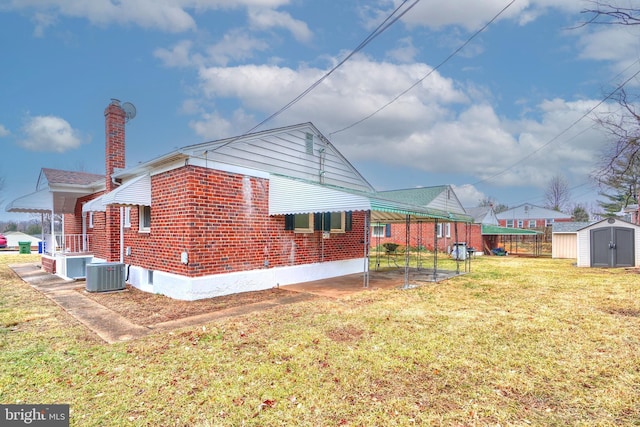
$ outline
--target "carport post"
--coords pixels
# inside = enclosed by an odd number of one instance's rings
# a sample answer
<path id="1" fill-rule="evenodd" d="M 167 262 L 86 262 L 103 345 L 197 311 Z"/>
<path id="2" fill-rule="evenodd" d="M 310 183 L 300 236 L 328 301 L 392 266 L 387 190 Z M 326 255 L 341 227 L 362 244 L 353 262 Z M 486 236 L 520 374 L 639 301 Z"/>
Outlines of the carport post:
<path id="1" fill-rule="evenodd" d="M 370 254 L 370 223 L 371 211 L 365 211 L 364 226 L 364 267 L 363 288 L 369 288 L 369 276 Z"/>
<path id="2" fill-rule="evenodd" d="M 405 289 L 409 287 L 409 266 L 410 256 L 409 258 L 410 252 L 410 216 L 406 214 L 405 223 L 406 228 L 405 233 L 405 258 L 404 281 L 404 287 Z"/>

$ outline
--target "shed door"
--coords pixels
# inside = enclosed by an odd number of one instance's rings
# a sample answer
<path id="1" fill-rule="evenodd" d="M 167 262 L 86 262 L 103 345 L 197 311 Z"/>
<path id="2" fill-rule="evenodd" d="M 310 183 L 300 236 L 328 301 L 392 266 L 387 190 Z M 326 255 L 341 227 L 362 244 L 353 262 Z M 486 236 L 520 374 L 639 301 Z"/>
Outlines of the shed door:
<path id="1" fill-rule="evenodd" d="M 591 230 L 591 267 L 630 267 L 634 265 L 635 258 L 634 241 L 634 230 L 630 228 L 614 227 L 608 227 Z"/>

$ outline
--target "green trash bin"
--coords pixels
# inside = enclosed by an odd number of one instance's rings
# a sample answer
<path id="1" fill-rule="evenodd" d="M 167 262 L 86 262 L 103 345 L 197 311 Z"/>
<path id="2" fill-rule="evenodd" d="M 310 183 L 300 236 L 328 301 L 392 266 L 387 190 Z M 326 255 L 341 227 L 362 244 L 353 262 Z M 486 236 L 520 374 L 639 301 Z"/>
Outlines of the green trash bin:
<path id="1" fill-rule="evenodd" d="M 18 242 L 19 248 L 19 253 L 22 254 L 30 254 L 31 252 L 31 242 Z"/>

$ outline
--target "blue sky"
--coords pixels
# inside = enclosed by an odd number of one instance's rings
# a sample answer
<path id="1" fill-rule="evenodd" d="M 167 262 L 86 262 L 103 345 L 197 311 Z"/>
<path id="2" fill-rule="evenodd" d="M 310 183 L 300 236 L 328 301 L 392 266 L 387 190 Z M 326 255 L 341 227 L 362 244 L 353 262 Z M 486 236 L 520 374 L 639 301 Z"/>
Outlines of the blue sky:
<path id="1" fill-rule="evenodd" d="M 580 12 L 594 3 L 577 0 L 516 0 L 487 28 L 448 61 L 442 62 L 511 2 L 507 0 L 451 0 L 444 2 L 421 0 L 397 22 L 350 59 L 299 102 L 260 128 L 264 129 L 311 121 L 378 190 L 452 184 L 465 206 L 476 206 L 485 196 L 512 207 L 527 202 L 542 205 L 549 180 L 558 173 L 570 183 L 572 202 L 595 206 L 597 197 L 587 177 L 594 172 L 609 137 L 594 122 L 595 116 L 617 108 L 607 101 L 587 117 L 580 119 L 622 82 L 640 70 L 638 28 L 615 26 L 578 26 L 589 17 Z M 0 142 L 3 152 L 0 174 L 5 180 L 0 219 L 25 219 L 25 215 L 4 213 L 5 203 L 33 191 L 41 167 L 104 173 L 104 110 L 112 97 L 135 104 L 138 116 L 127 124 L 127 164 L 131 166 L 189 144 L 242 134 L 294 99 L 352 51 L 401 1 L 283 0 L 127 0 L 0 0 Z M 382 107 L 423 78 L 417 86 L 366 121 L 340 132 Z M 634 78 L 625 86 L 629 92 L 638 88 Z"/>

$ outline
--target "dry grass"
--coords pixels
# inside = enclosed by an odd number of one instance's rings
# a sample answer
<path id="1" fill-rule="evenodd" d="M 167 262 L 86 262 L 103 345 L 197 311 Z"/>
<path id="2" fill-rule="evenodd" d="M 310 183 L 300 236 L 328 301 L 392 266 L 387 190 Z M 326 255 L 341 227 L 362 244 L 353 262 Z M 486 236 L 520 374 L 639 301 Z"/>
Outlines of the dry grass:
<path id="1" fill-rule="evenodd" d="M 474 260 L 472 273 L 448 281 L 408 290 L 366 292 L 341 300 L 318 299 L 123 344 L 109 345 L 100 343 L 60 309 L 7 271 L 6 264 L 17 260 L 2 255 L 0 264 L 0 402 L 71 403 L 73 425 L 228 426 L 249 425 L 368 426 L 445 425 L 449 426 L 594 425 L 637 425 L 640 415 L 640 275 L 622 270 L 578 269 L 565 260 L 482 257 Z"/>

